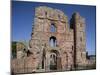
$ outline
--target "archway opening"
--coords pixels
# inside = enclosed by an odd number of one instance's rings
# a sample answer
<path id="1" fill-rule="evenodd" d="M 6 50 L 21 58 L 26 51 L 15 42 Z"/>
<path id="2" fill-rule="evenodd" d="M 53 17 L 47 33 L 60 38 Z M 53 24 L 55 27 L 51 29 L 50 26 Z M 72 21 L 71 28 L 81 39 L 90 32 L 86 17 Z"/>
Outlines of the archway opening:
<path id="1" fill-rule="evenodd" d="M 56 28 L 54 23 L 51 23 L 50 30 L 50 32 L 56 32 Z"/>
<path id="2" fill-rule="evenodd" d="M 52 38 L 51 36 L 49 42 L 51 47 L 56 47 L 57 42 L 56 37 L 52 36 Z"/>
<path id="3" fill-rule="evenodd" d="M 57 51 L 51 51 L 50 56 L 50 70 L 57 70 Z"/>

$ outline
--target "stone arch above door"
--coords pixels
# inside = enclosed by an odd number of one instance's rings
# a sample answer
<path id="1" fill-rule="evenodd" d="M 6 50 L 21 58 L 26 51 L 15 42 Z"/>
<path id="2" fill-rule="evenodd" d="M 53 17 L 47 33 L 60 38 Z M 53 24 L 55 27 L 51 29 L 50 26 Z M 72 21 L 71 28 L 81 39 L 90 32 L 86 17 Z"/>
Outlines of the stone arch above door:
<path id="1" fill-rule="evenodd" d="M 61 67 L 61 60 L 59 52 L 56 50 L 51 50 L 50 53 L 50 70 L 59 70 Z"/>

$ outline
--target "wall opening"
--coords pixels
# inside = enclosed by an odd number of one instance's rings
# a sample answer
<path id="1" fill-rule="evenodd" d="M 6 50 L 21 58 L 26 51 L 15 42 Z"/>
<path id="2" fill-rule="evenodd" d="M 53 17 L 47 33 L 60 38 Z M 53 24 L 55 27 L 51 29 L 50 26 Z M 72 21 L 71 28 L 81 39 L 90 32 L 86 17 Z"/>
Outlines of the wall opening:
<path id="1" fill-rule="evenodd" d="M 44 69 L 44 68 L 45 64 L 44 66 L 45 62 L 45 50 L 43 50 L 42 59 L 42 69 Z"/>
<path id="2" fill-rule="evenodd" d="M 54 23 L 51 23 L 50 32 L 56 32 L 56 28 Z"/>
<path id="3" fill-rule="evenodd" d="M 57 43 L 56 37 L 52 36 L 53 37 L 50 37 L 49 43 L 51 47 L 56 47 Z"/>
<path id="4" fill-rule="evenodd" d="M 50 53 L 50 70 L 57 70 L 57 52 L 53 51 Z"/>

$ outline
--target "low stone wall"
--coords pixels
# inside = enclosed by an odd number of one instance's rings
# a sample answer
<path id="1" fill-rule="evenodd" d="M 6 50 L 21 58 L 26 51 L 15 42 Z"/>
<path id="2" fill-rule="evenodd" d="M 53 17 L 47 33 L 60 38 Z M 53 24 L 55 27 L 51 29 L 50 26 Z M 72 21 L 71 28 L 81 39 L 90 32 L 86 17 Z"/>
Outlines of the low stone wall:
<path id="1" fill-rule="evenodd" d="M 11 63 L 12 69 L 11 67 L 12 72 L 17 73 L 29 73 L 33 71 L 34 69 L 34 59 L 31 57 L 24 57 L 26 58 L 18 59 L 13 59 L 11 62 Z"/>

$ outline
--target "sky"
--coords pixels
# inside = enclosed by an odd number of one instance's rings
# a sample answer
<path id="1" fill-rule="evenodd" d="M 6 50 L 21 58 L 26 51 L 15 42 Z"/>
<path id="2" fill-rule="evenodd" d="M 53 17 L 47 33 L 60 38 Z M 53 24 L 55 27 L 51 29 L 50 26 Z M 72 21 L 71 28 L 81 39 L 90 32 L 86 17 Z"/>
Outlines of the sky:
<path id="1" fill-rule="evenodd" d="M 42 6 L 46 6 L 56 9 L 58 9 L 64 12 L 66 16 L 67 15 L 68 16 L 68 20 L 70 20 L 73 13 L 75 12 L 79 12 L 80 15 L 85 18 L 86 26 L 86 50 L 87 50 L 89 55 L 94 55 L 96 50 L 96 8 L 95 6 L 81 5 L 77 5 L 65 4 L 45 3 L 33 2 L 17 1 L 12 1 L 12 8 L 11 12 L 12 11 L 11 15 L 12 23 L 11 27 L 12 27 L 11 31 L 12 35 L 11 36 L 13 41 L 21 41 L 19 40 L 29 41 L 31 38 L 32 27 L 34 18 L 35 11 L 35 7 Z"/>

